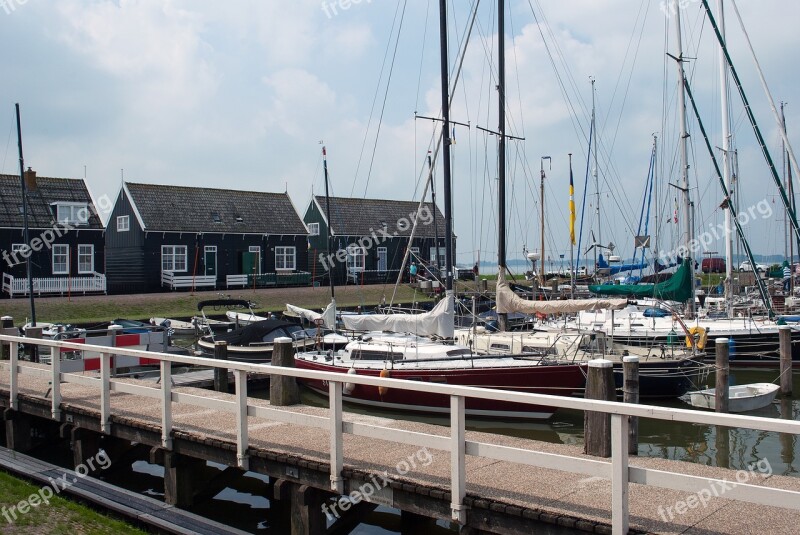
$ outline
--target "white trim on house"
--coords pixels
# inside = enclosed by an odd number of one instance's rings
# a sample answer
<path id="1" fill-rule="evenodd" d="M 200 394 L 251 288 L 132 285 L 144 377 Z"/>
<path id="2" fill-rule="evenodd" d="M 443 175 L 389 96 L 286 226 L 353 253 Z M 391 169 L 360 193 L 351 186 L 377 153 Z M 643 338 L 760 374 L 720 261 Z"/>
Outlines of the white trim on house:
<path id="1" fill-rule="evenodd" d="M 138 222 L 142 230 L 147 230 L 144 223 L 143 219 L 140 213 L 133 197 L 127 187 L 127 183 L 123 182 L 122 190 L 127 197 Z"/>

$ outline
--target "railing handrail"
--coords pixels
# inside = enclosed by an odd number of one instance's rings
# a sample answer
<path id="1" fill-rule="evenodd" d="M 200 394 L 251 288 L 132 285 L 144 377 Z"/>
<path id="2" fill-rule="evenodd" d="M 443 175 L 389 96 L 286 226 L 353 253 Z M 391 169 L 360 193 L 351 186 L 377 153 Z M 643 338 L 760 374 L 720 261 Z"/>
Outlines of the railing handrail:
<path id="1" fill-rule="evenodd" d="M 446 395 L 547 406 L 629 416 L 733 427 L 739 427 L 781 433 L 800 434 L 800 421 L 786 420 L 744 415 L 703 412 L 690 409 L 670 408 L 639 404 L 631 404 L 614 401 L 592 400 L 554 395 L 435 383 L 321 371 L 240 362 L 231 360 L 219 361 L 212 358 L 180 355 L 78 343 L 71 343 L 67 340 L 32 339 L 18 336 L 0 335 L 0 341 L 13 342 L 74 350 L 84 350 L 158 360 L 168 362 L 227 369 L 260 374 L 290 376 L 305 379 L 383 387 Z"/>

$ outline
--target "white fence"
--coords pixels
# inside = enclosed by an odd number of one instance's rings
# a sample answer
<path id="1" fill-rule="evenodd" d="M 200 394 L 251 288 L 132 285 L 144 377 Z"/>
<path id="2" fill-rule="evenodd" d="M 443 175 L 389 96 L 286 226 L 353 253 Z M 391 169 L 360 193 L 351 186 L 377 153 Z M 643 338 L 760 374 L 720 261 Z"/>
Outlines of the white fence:
<path id="1" fill-rule="evenodd" d="M 98 387 L 100 402 L 100 426 L 103 433 L 110 433 L 110 392 L 120 392 L 161 400 L 161 445 L 170 450 L 172 446 L 172 403 L 182 403 L 231 413 L 235 419 L 238 467 L 248 469 L 248 416 L 328 430 L 330 434 L 331 491 L 344 492 L 343 467 L 343 434 L 349 434 L 451 452 L 451 508 L 453 521 L 466 522 L 466 478 L 465 455 L 475 456 L 608 479 L 612 484 L 612 529 L 614 534 L 627 534 L 629 522 L 628 486 L 634 483 L 697 494 L 711 485 L 725 485 L 723 480 L 652 469 L 628 466 L 628 416 L 742 428 L 800 435 L 800 422 L 749 416 L 734 415 L 499 390 L 296 369 L 149 352 L 77 344 L 66 341 L 36 341 L 37 346 L 50 347 L 52 370 L 45 370 L 19 362 L 18 343 L 32 344 L 29 338 L 0 335 L 0 341 L 11 342 L 10 363 L 4 366 L 9 373 L 10 406 L 18 410 L 19 375 L 23 373 L 48 378 L 52 383 L 51 412 L 53 418 L 60 421 L 62 382 Z M 608 413 L 611 417 L 612 455 L 610 462 L 548 453 L 469 440 L 465 438 L 465 398 L 487 399 Z M 446 395 L 450 398 L 450 437 L 434 435 L 363 423 L 342 421 L 342 390 L 344 382 Z M 249 404 L 247 394 L 247 372 L 328 381 L 330 401 L 328 418 Z M 234 373 L 236 390 L 234 401 L 171 391 L 171 363 L 227 368 Z M 159 386 L 142 386 L 127 383 L 111 378 L 111 353 L 160 360 L 161 377 Z M 800 492 L 740 483 L 726 492 L 725 498 L 800 511 Z M 59 356 L 63 349 L 101 352 L 100 379 L 62 372 Z"/>
<path id="2" fill-rule="evenodd" d="M 73 277 L 69 276 L 55 277 L 37 277 L 32 279 L 34 293 L 38 295 L 47 294 L 58 294 L 62 295 L 74 293 L 106 293 L 106 276 L 93 271 L 91 275 Z M 16 295 L 29 295 L 29 287 L 27 278 L 16 278 L 4 272 L 3 277 L 2 290 L 12 298 Z"/>
<path id="3" fill-rule="evenodd" d="M 184 288 L 188 288 L 191 289 L 199 287 L 207 287 L 216 288 L 217 280 L 216 275 L 204 276 L 178 276 L 170 271 L 162 271 L 161 278 L 161 284 L 168 287 L 172 290 Z"/>

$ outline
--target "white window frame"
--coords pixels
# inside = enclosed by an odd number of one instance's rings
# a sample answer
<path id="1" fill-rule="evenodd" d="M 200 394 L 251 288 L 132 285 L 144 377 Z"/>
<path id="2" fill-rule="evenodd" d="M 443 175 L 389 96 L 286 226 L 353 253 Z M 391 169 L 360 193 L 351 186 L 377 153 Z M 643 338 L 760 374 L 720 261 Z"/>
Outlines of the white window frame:
<path id="1" fill-rule="evenodd" d="M 320 234 L 320 225 L 317 221 L 313 223 L 308 223 L 308 228 L 310 237 L 311 236 L 319 236 Z"/>
<path id="2" fill-rule="evenodd" d="M 366 252 L 365 248 L 355 244 L 350 244 L 347 248 L 347 268 L 348 272 L 360 272 L 365 270 L 365 262 Z"/>
<path id="3" fill-rule="evenodd" d="M 75 225 L 89 225 L 90 210 L 87 203 L 63 202 L 57 202 L 52 204 L 56 207 L 56 220 L 61 223 L 65 223 Z"/>
<path id="4" fill-rule="evenodd" d="M 430 259 L 433 265 L 437 265 L 437 261 L 436 254 L 438 249 L 439 258 L 438 259 L 438 264 L 440 267 L 444 267 L 446 263 L 446 247 L 442 246 L 440 247 L 430 247 Z"/>
<path id="5" fill-rule="evenodd" d="M 69 275 L 70 261 L 69 255 L 70 251 L 69 245 L 65 244 L 52 244 L 52 275 Z M 57 262 L 57 258 L 64 260 Z"/>
<path id="6" fill-rule="evenodd" d="M 256 275 L 262 274 L 261 261 L 261 246 L 249 246 L 248 252 L 256 254 L 257 261 L 256 262 Z"/>
<path id="7" fill-rule="evenodd" d="M 187 245 L 161 245 L 161 260 L 162 272 L 169 271 L 175 273 L 187 272 Z M 181 270 L 179 260 L 182 260 L 182 268 Z"/>
<path id="8" fill-rule="evenodd" d="M 78 274 L 90 274 L 94 272 L 94 244 L 78 244 L 77 248 L 78 268 Z M 89 266 L 87 267 L 83 267 L 81 266 Z"/>
<path id="9" fill-rule="evenodd" d="M 117 216 L 116 221 L 116 228 L 117 232 L 126 232 L 130 230 L 130 215 L 124 215 L 122 216 Z"/>
<path id="10" fill-rule="evenodd" d="M 388 247 L 377 247 L 377 259 L 378 263 L 377 267 L 379 272 L 384 272 L 388 271 Z M 383 259 L 383 266 L 381 262 L 382 257 Z"/>
<path id="11" fill-rule="evenodd" d="M 13 243 L 11 247 L 11 251 L 12 255 L 27 249 L 27 245 L 20 243 Z M 23 264 L 25 261 L 24 257 L 17 257 L 17 262 L 12 265 L 10 262 L 14 259 L 9 259 L 9 267 L 13 267 L 17 265 Z"/>
<path id="12" fill-rule="evenodd" d="M 296 246 L 275 246 L 275 265 L 276 271 L 294 271 L 296 268 Z"/>

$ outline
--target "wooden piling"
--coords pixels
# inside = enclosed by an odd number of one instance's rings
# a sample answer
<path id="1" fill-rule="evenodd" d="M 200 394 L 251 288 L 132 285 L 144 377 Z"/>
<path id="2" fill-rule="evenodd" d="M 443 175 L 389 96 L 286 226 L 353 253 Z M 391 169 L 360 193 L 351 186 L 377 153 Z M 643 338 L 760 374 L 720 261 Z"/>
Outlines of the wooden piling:
<path id="1" fill-rule="evenodd" d="M 228 369 L 217 367 L 214 370 L 214 391 L 227 393 L 229 392 Z M 216 341 L 214 349 L 214 358 L 218 361 L 228 361 L 227 346 L 227 342 L 223 341 Z"/>
<path id="2" fill-rule="evenodd" d="M 590 411 L 584 411 L 584 432 L 585 438 L 584 453 L 601 457 L 611 457 L 611 419 L 610 414 Z M 612 401 L 616 400 L 616 394 L 613 373 L 612 362 L 604 359 L 596 359 L 588 362 L 588 373 L 585 397 L 588 399 Z"/>
<path id="3" fill-rule="evenodd" d="M 88 459 L 95 458 L 99 452 L 100 448 L 99 435 L 95 432 L 78 427 L 73 427 L 70 432 L 70 440 L 73 453 L 73 465 L 76 470 L 80 465 L 85 465 Z"/>
<path id="4" fill-rule="evenodd" d="M 627 356 L 623 358 L 623 400 L 625 403 L 638 404 L 640 395 L 639 370 L 639 357 L 635 356 Z M 628 453 L 635 455 L 638 453 L 638 417 L 629 416 L 629 444 Z"/>
<path id="5" fill-rule="evenodd" d="M 274 406 L 281 406 L 294 405 L 300 402 L 299 390 L 295 377 L 274 375 L 270 377 L 270 404 Z M 291 338 L 285 337 L 275 339 L 273 349 L 272 360 L 271 362 L 273 366 L 286 367 L 295 367 L 294 362 L 294 349 Z"/>
<path id="6" fill-rule="evenodd" d="M 305 485 L 292 485 L 291 512 L 291 535 L 313 535 L 325 533 L 326 524 L 322 509 L 324 496 L 322 492 L 312 487 Z M 352 503 L 345 497 L 339 503 L 342 510 L 348 510 Z"/>
<path id="7" fill-rule="evenodd" d="M 18 411 L 7 409 L 3 413 L 3 419 L 5 424 L 6 446 L 8 449 L 23 453 L 29 451 L 32 447 L 31 424 L 30 417 Z"/>
<path id="8" fill-rule="evenodd" d="M 43 335 L 43 331 L 42 327 L 28 327 L 25 331 L 25 336 L 29 338 L 42 340 Z M 34 344 L 28 344 L 30 353 L 29 353 L 31 362 L 39 363 L 39 349 L 38 345 Z"/>
<path id="9" fill-rule="evenodd" d="M 206 465 L 204 460 L 178 454 L 172 451 L 163 451 L 164 467 L 164 499 L 166 504 L 184 508 L 191 507 L 194 503 L 195 492 L 200 487 L 203 480 L 203 469 Z"/>
<path id="10" fill-rule="evenodd" d="M 792 381 L 793 381 L 792 370 L 792 353 L 791 328 L 785 325 L 778 328 L 779 334 L 780 362 L 780 394 L 784 397 L 791 397 L 793 388 Z"/>
<path id="11" fill-rule="evenodd" d="M 729 413 L 729 342 L 728 338 L 719 338 L 715 339 L 716 370 L 715 408 L 716 412 L 725 413 Z"/>
<path id="12" fill-rule="evenodd" d="M 19 336 L 19 330 L 14 327 L 13 322 L 13 317 L 9 316 L 3 316 L 0 319 L 0 334 L 15 336 Z M 0 360 L 8 360 L 10 357 L 10 344 L 4 342 L 0 344 Z"/>

